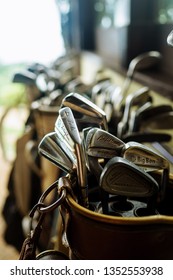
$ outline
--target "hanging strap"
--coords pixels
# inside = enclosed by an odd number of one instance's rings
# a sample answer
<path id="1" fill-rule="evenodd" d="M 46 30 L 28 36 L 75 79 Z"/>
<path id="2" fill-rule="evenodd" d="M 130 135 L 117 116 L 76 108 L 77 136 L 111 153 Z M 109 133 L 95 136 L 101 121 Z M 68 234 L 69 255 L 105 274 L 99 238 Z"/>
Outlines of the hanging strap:
<path id="1" fill-rule="evenodd" d="M 42 229 L 43 222 L 46 215 L 48 213 L 54 210 L 58 207 L 63 203 L 65 199 L 67 194 L 67 190 L 71 192 L 72 192 L 70 180 L 66 177 L 61 177 L 60 179 L 55 182 L 47 189 L 45 191 L 41 196 L 38 202 L 32 209 L 29 214 L 31 221 L 30 232 L 27 237 L 24 241 L 22 247 L 19 258 L 19 260 L 35 260 L 36 258 L 36 251 Z M 58 199 L 50 205 L 46 205 L 45 206 L 44 201 L 51 191 L 55 189 L 56 187 L 58 191 Z M 33 228 L 33 224 L 34 216 L 38 215 L 37 221 L 37 225 Z"/>

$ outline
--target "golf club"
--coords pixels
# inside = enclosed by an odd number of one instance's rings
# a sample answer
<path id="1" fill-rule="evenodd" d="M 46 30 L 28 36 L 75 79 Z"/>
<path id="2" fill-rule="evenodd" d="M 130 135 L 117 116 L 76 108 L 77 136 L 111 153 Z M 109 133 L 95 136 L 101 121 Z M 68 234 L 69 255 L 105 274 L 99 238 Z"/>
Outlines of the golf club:
<path id="1" fill-rule="evenodd" d="M 96 83 L 93 87 L 91 91 L 91 101 L 95 104 L 97 104 L 96 98 L 97 100 L 98 95 L 102 94 L 102 93 L 107 87 L 111 85 L 111 83 L 110 78 L 105 78 L 101 80 Z"/>
<path id="2" fill-rule="evenodd" d="M 143 121 L 140 126 L 141 131 L 142 130 L 149 131 L 156 129 L 167 130 L 169 130 L 173 128 L 173 111 L 167 111 L 169 112 L 164 112 L 160 114 L 154 115 L 153 117 Z"/>
<path id="3" fill-rule="evenodd" d="M 163 157 L 158 153 L 152 149 L 144 145 L 137 142 L 132 141 L 127 143 L 126 143 L 122 149 L 121 156 L 131 162 L 143 169 L 146 173 L 147 172 L 158 170 L 163 170 L 162 176 L 161 179 L 160 195 L 160 199 L 163 199 L 165 191 L 168 185 L 169 179 L 169 163 L 166 158 Z"/>
<path id="4" fill-rule="evenodd" d="M 173 31 L 171 31 L 168 36 L 167 39 L 167 44 L 171 47 L 173 47 Z"/>
<path id="5" fill-rule="evenodd" d="M 12 82 L 15 83 L 22 83 L 26 85 L 35 85 L 36 80 L 36 76 L 37 77 L 35 73 L 32 72 L 27 70 L 23 70 L 23 71 L 15 73 L 12 79 Z"/>
<path id="6" fill-rule="evenodd" d="M 77 159 L 75 154 L 74 151 L 71 150 L 67 144 L 66 140 L 61 133 L 53 132 L 52 131 L 52 136 L 50 137 L 54 138 L 54 141 L 56 141 L 57 145 L 64 151 L 69 159 L 73 162 L 74 166 L 76 166 L 77 169 Z"/>
<path id="7" fill-rule="evenodd" d="M 117 132 L 117 136 L 120 138 L 125 134 L 128 129 L 128 119 L 129 121 L 131 107 L 135 105 L 140 105 L 145 103 L 149 101 L 151 101 L 151 97 L 149 94 L 149 89 L 148 87 L 144 87 L 142 88 L 141 88 L 135 92 L 128 95 L 125 102 L 125 106 L 122 119 L 118 124 Z"/>
<path id="8" fill-rule="evenodd" d="M 141 118 L 142 120 L 142 115 L 144 111 L 146 113 L 149 109 L 153 107 L 152 102 L 149 101 L 147 102 L 140 107 L 135 110 L 132 111 L 130 115 L 130 117 L 128 123 L 128 132 L 126 133 L 127 135 L 133 132 L 137 132 L 139 129 L 138 130 L 138 126 L 140 123 Z"/>
<path id="9" fill-rule="evenodd" d="M 85 97 L 80 94 L 76 93 L 69 93 L 62 101 L 61 108 L 65 107 L 69 107 L 73 112 L 75 118 L 77 122 L 88 123 L 90 122 L 98 125 L 105 130 L 108 130 L 108 126 L 105 112 L 102 110 L 92 102 Z"/>
<path id="10" fill-rule="evenodd" d="M 77 168 L 78 184 L 80 189 L 81 195 L 81 204 L 85 207 L 89 208 L 88 198 L 88 194 L 87 177 L 87 173 L 85 157 L 84 150 L 82 144 L 82 142 L 77 125 L 71 109 L 68 107 L 64 107 L 59 110 L 59 115 L 62 119 L 63 122 L 70 137 L 70 142 L 74 144 L 73 145 L 75 152 L 77 160 Z"/>
<path id="11" fill-rule="evenodd" d="M 75 171 L 76 167 L 74 164 L 67 155 L 57 143 L 57 138 L 54 132 L 52 132 L 47 134 L 46 134 L 41 141 L 38 146 L 38 152 L 43 156 L 56 165 L 62 170 L 66 173 L 72 173 Z"/>
<path id="12" fill-rule="evenodd" d="M 87 159 L 89 170 L 95 176 L 98 183 L 99 183 L 99 179 L 103 168 L 102 166 L 105 159 L 109 159 L 120 154 L 122 148 L 125 144 L 124 142 L 119 139 L 108 132 L 104 130 L 97 128 L 91 128 L 88 132 L 86 136 L 86 143 L 85 147 L 87 156 Z M 103 213 L 107 213 L 108 211 L 108 206 L 107 202 L 108 198 L 108 194 L 102 189 L 99 188 L 100 195 L 102 204 Z"/>
<path id="13" fill-rule="evenodd" d="M 86 142 L 85 147 L 86 145 L 86 151 L 87 155 L 98 158 L 104 158 L 104 159 L 113 157 L 120 154 L 123 147 L 124 147 L 125 143 L 121 140 L 115 136 L 104 130 L 97 128 L 91 128 L 88 132 L 86 138 Z"/>
<path id="14" fill-rule="evenodd" d="M 126 197 L 148 198 L 148 210 L 152 215 L 155 211 L 155 199 L 159 189 L 158 183 L 154 180 L 152 176 L 140 169 L 139 167 L 125 159 L 120 157 L 115 157 L 110 159 L 104 167 L 100 176 L 100 188 L 104 190 L 108 194 L 118 195 L 128 198 Z"/>
<path id="15" fill-rule="evenodd" d="M 140 129 L 140 125 L 144 123 L 146 122 L 144 121 L 151 121 L 152 123 L 152 118 L 156 116 L 158 116 L 163 113 L 173 112 L 172 111 L 172 106 L 170 105 L 164 104 L 160 104 L 162 105 L 143 107 L 142 109 L 142 107 L 137 110 L 134 119 L 133 124 L 131 124 L 131 132 L 134 131 L 139 131 Z M 144 105 L 145 106 L 147 103 Z"/>
<path id="16" fill-rule="evenodd" d="M 115 157 L 110 159 L 104 167 L 101 174 L 100 179 L 100 187 L 102 188 L 110 194 L 135 197 L 149 197 L 158 192 L 159 188 L 158 183 L 150 175 L 133 163 L 124 158 L 119 157 Z"/>
<path id="17" fill-rule="evenodd" d="M 125 80 L 122 87 L 121 91 L 122 99 L 120 103 L 118 105 L 119 110 L 117 111 L 121 111 L 121 108 L 126 99 L 129 88 L 134 76 L 135 71 L 147 69 L 154 66 L 155 65 L 159 62 L 162 56 L 161 56 L 160 52 L 156 51 L 150 51 L 139 55 L 132 59 L 129 65 Z"/>

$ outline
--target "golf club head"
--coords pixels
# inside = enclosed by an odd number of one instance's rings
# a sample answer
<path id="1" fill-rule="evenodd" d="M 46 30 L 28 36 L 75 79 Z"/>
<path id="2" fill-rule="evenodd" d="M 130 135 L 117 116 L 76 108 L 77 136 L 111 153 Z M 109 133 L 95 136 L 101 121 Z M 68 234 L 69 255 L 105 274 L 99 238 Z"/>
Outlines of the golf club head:
<path id="1" fill-rule="evenodd" d="M 171 47 L 173 47 L 173 29 L 169 34 L 167 38 L 167 44 Z"/>
<path id="2" fill-rule="evenodd" d="M 101 99 L 101 102 L 97 104 L 106 114 L 108 123 L 109 123 L 114 119 L 116 122 L 116 119 L 119 119 L 119 112 L 117 112 L 116 108 L 116 104 L 118 104 L 121 99 L 120 88 L 119 86 L 112 84 L 110 84 L 103 92 L 99 100 Z"/>
<path id="3" fill-rule="evenodd" d="M 74 116 L 71 109 L 68 107 L 64 107 L 59 110 L 59 116 L 60 116 L 68 134 L 70 138 L 73 143 L 75 153 L 77 160 L 77 174 L 78 184 L 80 189 L 79 190 L 81 193 L 81 204 L 85 207 L 89 207 L 88 198 L 88 194 L 87 175 L 87 171 L 86 164 L 85 155 L 80 135 Z"/>
<path id="4" fill-rule="evenodd" d="M 12 82 L 15 83 L 21 83 L 27 85 L 35 85 L 37 75 L 36 77 L 36 74 L 31 72 L 27 70 L 23 70 L 23 71 L 15 73 L 12 79 Z"/>
<path id="5" fill-rule="evenodd" d="M 72 161 L 74 165 L 77 169 L 77 159 L 75 153 L 71 150 L 67 144 L 66 140 L 64 138 L 61 133 L 54 132 L 53 131 L 51 136 L 50 134 L 50 136 L 64 152 L 71 161 L 71 163 Z"/>
<path id="6" fill-rule="evenodd" d="M 92 127 L 85 127 L 82 131 L 82 135 L 81 138 L 82 136 L 83 145 L 84 149 L 86 146 L 86 141 L 87 135 L 90 130 Z"/>
<path id="7" fill-rule="evenodd" d="M 150 52 L 146 52 L 139 55 L 133 59 L 132 60 L 129 65 L 128 72 L 128 76 L 132 77 L 134 72 L 134 70 L 142 70 L 150 68 L 157 64 L 161 59 L 162 57 L 161 53 L 157 51 L 148 51 Z"/>
<path id="8" fill-rule="evenodd" d="M 98 158 L 110 158 L 120 154 L 121 151 L 125 144 L 124 142 L 115 136 L 104 130 L 97 128 L 91 128 L 87 134 L 86 139 L 86 153 L 90 156 Z"/>
<path id="9" fill-rule="evenodd" d="M 150 197 L 154 195 L 159 191 L 159 187 L 158 183 L 154 180 L 152 176 L 140 169 L 139 167 L 125 159 L 120 157 L 115 157 L 110 159 L 104 167 L 101 174 L 100 179 L 100 187 L 109 194 L 118 195 L 129 197 L 144 197 L 142 198 Z"/>
<path id="10" fill-rule="evenodd" d="M 123 157 L 141 168 L 146 172 L 158 170 L 162 170 L 161 182 L 160 184 L 159 197 L 160 201 L 163 200 L 165 193 L 167 186 L 168 188 L 169 178 L 169 161 L 158 153 L 152 149 L 146 146 L 139 143 L 133 142 L 128 142 L 124 148 L 124 152 L 122 149 L 122 153 Z"/>
<path id="11" fill-rule="evenodd" d="M 138 129 L 140 122 L 141 119 L 144 112 L 146 113 L 146 112 L 152 108 L 153 108 L 152 102 L 148 101 L 136 110 L 134 110 L 131 112 L 128 126 L 128 132 L 125 134 L 129 134 L 133 132 L 136 132 L 140 129 Z"/>
<path id="12" fill-rule="evenodd" d="M 66 128 L 69 133 L 69 134 L 75 143 L 81 144 L 81 139 L 80 135 L 74 115 L 72 111 L 69 107 L 64 107 L 59 110 L 59 114 L 61 117 L 64 124 Z"/>
<path id="13" fill-rule="evenodd" d="M 127 143 L 126 143 L 122 149 L 121 155 L 122 157 L 138 166 L 139 166 L 146 172 L 152 171 L 155 170 L 168 169 L 169 165 L 167 160 L 155 151 L 147 146 L 137 142 L 131 141 Z"/>
<path id="14" fill-rule="evenodd" d="M 61 169 L 65 172 L 68 173 L 73 173 L 75 169 L 73 162 L 72 162 L 66 154 L 61 148 L 61 147 L 57 145 L 57 140 L 56 136 L 54 132 L 53 132 L 45 135 L 41 141 L 38 146 L 38 150 L 39 154 L 40 154 L 46 158 Z"/>
<path id="15" fill-rule="evenodd" d="M 61 137 L 67 146 L 73 153 L 75 152 L 74 147 L 74 142 L 71 138 L 64 124 L 60 115 L 59 115 L 57 119 L 56 118 L 55 127 L 55 131 L 59 137 Z"/>
<path id="16" fill-rule="evenodd" d="M 108 130 L 108 126 L 105 112 L 88 99 L 80 94 L 76 93 L 69 93 L 62 101 L 61 108 L 65 107 L 69 107 L 73 112 L 75 118 L 77 122 L 81 122 L 86 123 L 90 122 L 98 125 L 102 128 L 106 130 Z"/>
<path id="17" fill-rule="evenodd" d="M 143 70 L 149 68 L 153 67 L 155 65 L 161 60 L 162 56 L 160 52 L 156 51 L 150 51 L 141 54 L 132 59 L 130 63 L 128 68 L 126 77 L 121 90 L 122 99 L 120 103 L 119 104 L 119 109 L 121 110 L 123 104 L 124 104 L 127 94 L 128 91 L 134 75 L 135 71 Z"/>
<path id="18" fill-rule="evenodd" d="M 147 108 L 143 110 L 140 107 L 139 110 L 136 112 L 136 116 L 134 122 L 133 131 L 139 131 L 140 129 L 140 125 L 142 125 L 146 121 L 150 121 L 151 118 L 151 121 L 153 117 L 158 116 L 158 118 L 160 114 L 172 112 L 172 106 L 167 104 L 163 104 L 155 106 L 150 106 Z"/>
<path id="19" fill-rule="evenodd" d="M 151 97 L 149 94 L 149 89 L 148 87 L 144 87 L 137 90 L 137 91 L 132 93 L 128 95 L 125 101 L 125 106 L 122 119 L 118 124 L 117 132 L 117 136 L 120 138 L 127 132 L 128 128 L 128 123 L 132 106 L 136 105 L 137 106 L 143 105 L 145 103 L 149 101 L 151 102 Z"/>
<path id="20" fill-rule="evenodd" d="M 103 79 L 97 82 L 93 87 L 91 91 L 91 99 L 94 104 L 96 104 L 96 100 L 97 96 L 101 94 L 105 88 L 106 88 L 111 84 L 110 82 L 110 78 L 107 78 Z"/>
<path id="21" fill-rule="evenodd" d="M 171 112 L 160 113 L 162 114 L 155 115 L 151 118 L 150 118 L 142 123 L 141 122 L 140 130 L 150 131 L 151 130 L 168 130 L 173 129 L 173 111 L 169 111 Z"/>

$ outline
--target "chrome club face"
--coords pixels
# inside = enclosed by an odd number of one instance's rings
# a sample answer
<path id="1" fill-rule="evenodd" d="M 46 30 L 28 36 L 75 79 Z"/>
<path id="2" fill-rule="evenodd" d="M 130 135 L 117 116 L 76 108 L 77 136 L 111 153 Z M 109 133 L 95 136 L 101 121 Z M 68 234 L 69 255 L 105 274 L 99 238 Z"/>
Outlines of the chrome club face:
<path id="1" fill-rule="evenodd" d="M 139 124 L 140 126 L 140 122 L 142 118 L 143 113 L 144 114 L 153 107 L 151 101 L 149 101 L 147 102 L 135 110 L 132 111 L 130 115 L 130 117 L 128 123 L 128 130 L 127 135 L 131 134 L 131 133 L 139 131 L 138 126 Z"/>
<path id="2" fill-rule="evenodd" d="M 167 39 L 167 44 L 171 47 L 173 47 L 173 31 L 171 31 L 168 36 Z"/>
<path id="3" fill-rule="evenodd" d="M 126 159 L 138 166 L 140 167 L 147 172 L 157 170 L 163 170 L 161 181 L 160 195 L 160 199 L 163 199 L 165 191 L 168 185 L 169 179 L 169 163 L 167 159 L 163 157 L 159 154 L 148 147 L 139 143 L 135 142 L 132 141 L 125 144 L 124 148 L 122 150 L 121 156 Z"/>
<path id="4" fill-rule="evenodd" d="M 43 138 L 39 144 L 38 149 L 39 153 L 56 165 L 65 172 L 68 173 L 72 173 L 74 172 L 76 168 L 74 164 L 67 155 L 65 151 L 57 144 L 57 139 L 55 134 L 54 132 L 46 135 Z"/>
<path id="5" fill-rule="evenodd" d="M 122 119 L 118 124 L 117 135 L 120 138 L 127 132 L 128 128 L 128 123 L 130 116 L 131 107 L 134 105 L 142 105 L 147 102 L 151 100 L 151 96 L 149 94 L 149 88 L 147 87 L 143 87 L 145 88 L 141 88 L 135 92 L 128 95 L 125 102 L 125 106 Z"/>
<path id="6" fill-rule="evenodd" d="M 69 107 L 73 112 L 75 118 L 77 122 L 82 123 L 91 123 L 96 124 L 102 128 L 106 130 L 108 130 L 108 126 L 105 112 L 102 110 L 92 102 L 80 94 L 76 93 L 70 93 L 63 99 L 61 107 Z"/>
<path id="7" fill-rule="evenodd" d="M 121 151 L 125 144 L 123 141 L 108 132 L 98 128 L 94 128 L 90 129 L 86 137 L 86 153 L 90 156 L 98 158 L 110 158 L 114 156 L 119 155 Z"/>
<path id="8" fill-rule="evenodd" d="M 87 191 L 88 193 L 87 178 L 87 171 L 86 167 L 85 156 L 82 144 L 82 142 L 77 125 L 72 112 L 70 108 L 68 107 L 64 107 L 59 110 L 59 116 L 61 117 L 62 121 L 64 124 L 73 145 L 77 160 L 77 170 L 78 184 L 80 189 L 79 190 L 81 193 L 81 202 L 83 206 L 88 207 L 89 207 L 88 200 L 88 196 Z"/>
<path id="9" fill-rule="evenodd" d="M 168 167 L 168 163 L 166 159 L 159 154 L 148 147 L 140 143 L 132 141 L 131 141 L 127 143 L 126 143 L 123 148 L 121 154 L 122 157 L 134 163 L 144 169 L 146 172 L 160 169 L 164 169 Z"/>
<path id="10" fill-rule="evenodd" d="M 108 132 L 98 128 L 91 128 L 88 132 L 86 136 L 85 146 L 88 162 L 89 169 L 91 173 L 93 173 L 97 180 L 97 181 L 99 185 L 100 176 L 102 171 L 102 167 L 100 163 L 99 164 L 99 159 L 103 159 L 103 160 L 112 158 L 113 157 L 118 155 L 122 149 L 122 148 L 125 144 L 124 142 L 119 139 Z M 107 214 L 108 212 L 108 200 L 109 196 L 103 189 L 99 188 L 100 198 L 101 196 L 102 207 L 103 213 Z"/>
<path id="11" fill-rule="evenodd" d="M 154 194 L 158 192 L 159 188 L 158 183 L 147 173 L 142 170 L 134 164 L 125 159 L 119 157 L 115 157 L 110 159 L 103 169 L 100 178 L 100 187 L 110 194 L 119 195 L 130 197 L 150 197 Z"/>

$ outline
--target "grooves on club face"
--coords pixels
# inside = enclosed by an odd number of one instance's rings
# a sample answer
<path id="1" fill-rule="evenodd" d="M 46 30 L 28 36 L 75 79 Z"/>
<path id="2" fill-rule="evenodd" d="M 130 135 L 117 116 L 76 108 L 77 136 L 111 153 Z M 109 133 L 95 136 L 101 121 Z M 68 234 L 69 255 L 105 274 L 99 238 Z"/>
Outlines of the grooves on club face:
<path id="1" fill-rule="evenodd" d="M 105 158 L 109 158 L 120 154 L 120 152 L 124 146 L 125 144 L 124 142 L 115 136 L 104 130 L 97 128 L 91 128 L 87 134 L 86 139 L 86 151 L 88 155 L 95 157 Z"/>
<path id="2" fill-rule="evenodd" d="M 158 170 L 162 170 L 163 171 L 161 177 L 160 189 L 159 191 L 160 201 L 164 199 L 165 192 L 169 182 L 169 164 L 168 160 L 160 155 L 160 154 L 146 146 L 139 143 L 133 142 L 128 142 L 122 151 L 122 156 L 126 159 L 138 166 L 147 172 L 152 171 Z"/>
<path id="3" fill-rule="evenodd" d="M 125 159 L 118 157 L 110 159 L 103 169 L 100 178 L 100 187 L 110 194 L 119 195 L 130 197 L 150 197 L 154 195 L 158 192 L 159 188 L 158 183 L 147 173 L 146 173 L 136 166 L 135 164 L 131 163 Z"/>
<path id="4" fill-rule="evenodd" d="M 38 149 L 39 153 L 56 165 L 65 172 L 67 173 L 71 173 L 74 172 L 75 168 L 72 161 L 71 161 L 63 150 L 57 145 L 56 140 L 54 133 L 50 133 L 46 135 L 45 135 L 41 141 L 38 146 Z"/>
<path id="5" fill-rule="evenodd" d="M 168 169 L 169 165 L 167 160 L 159 154 L 153 150 L 146 146 L 140 143 L 132 141 L 131 141 L 127 143 L 126 143 L 123 148 L 121 154 L 122 157 L 139 166 L 143 168 L 146 172 L 160 169 Z"/>
<path id="6" fill-rule="evenodd" d="M 51 138 L 53 138 L 55 142 L 62 150 L 64 152 L 74 165 L 76 168 L 77 166 L 77 161 L 75 153 L 70 149 L 66 140 L 61 133 L 53 132 L 51 136 Z"/>
<path id="7" fill-rule="evenodd" d="M 77 174 L 79 187 L 79 191 L 81 194 L 81 204 L 85 207 L 89 207 L 88 199 L 88 195 L 87 176 L 87 172 L 86 165 L 85 156 L 82 144 L 82 142 L 77 125 L 73 114 L 71 109 L 68 107 L 64 107 L 59 110 L 59 116 L 61 117 L 64 124 L 73 144 L 77 160 Z"/>
<path id="8" fill-rule="evenodd" d="M 65 107 L 69 107 L 73 112 L 76 121 L 81 122 L 93 123 L 97 124 L 102 128 L 106 130 L 108 130 L 108 127 L 106 115 L 104 111 L 102 110 L 92 102 L 80 94 L 76 93 L 69 93 L 62 101 L 61 108 Z"/>

